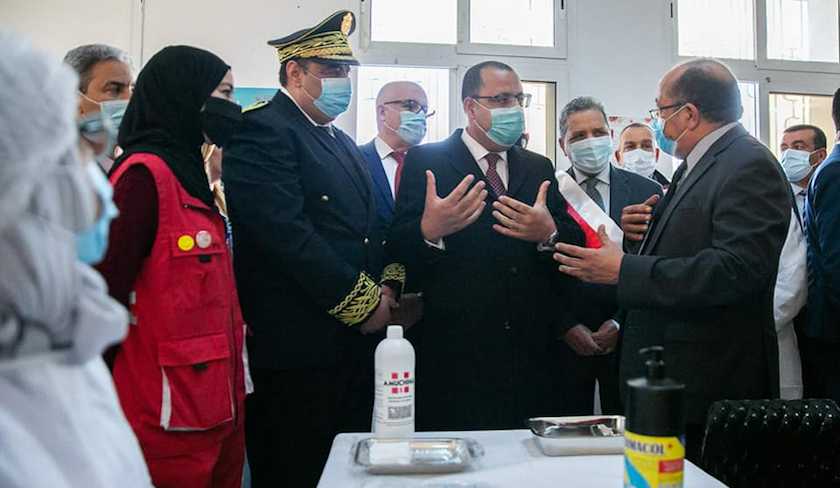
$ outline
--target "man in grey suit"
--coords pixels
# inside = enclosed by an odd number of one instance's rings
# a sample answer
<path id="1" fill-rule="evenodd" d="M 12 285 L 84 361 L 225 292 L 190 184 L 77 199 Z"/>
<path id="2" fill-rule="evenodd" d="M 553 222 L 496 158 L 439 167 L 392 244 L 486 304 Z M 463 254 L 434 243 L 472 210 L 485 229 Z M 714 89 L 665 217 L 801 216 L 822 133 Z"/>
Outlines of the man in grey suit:
<path id="1" fill-rule="evenodd" d="M 644 363 L 637 350 L 654 345 L 664 345 L 667 374 L 686 385 L 686 457 L 697 462 L 708 408 L 716 400 L 778 397 L 778 351 L 772 309 L 773 288 L 781 250 L 789 224 L 792 196 L 781 169 L 771 152 L 738 123 L 742 110 L 737 82 L 729 68 L 714 59 L 695 59 L 673 67 L 660 82 L 656 109 L 652 110 L 660 148 L 684 160 L 676 171 L 668 194 L 656 204 L 651 216 L 644 211 L 651 206 L 643 204 L 625 211 L 623 222 L 635 222 L 644 232 L 626 232 L 627 238 L 644 238 L 638 255 L 624 254 L 620 245 L 613 243 L 601 232 L 603 247 L 591 250 L 558 243 L 555 259 L 561 263 L 560 271 L 588 282 L 617 285 L 617 302 L 624 311 L 621 381 L 644 375 Z"/>

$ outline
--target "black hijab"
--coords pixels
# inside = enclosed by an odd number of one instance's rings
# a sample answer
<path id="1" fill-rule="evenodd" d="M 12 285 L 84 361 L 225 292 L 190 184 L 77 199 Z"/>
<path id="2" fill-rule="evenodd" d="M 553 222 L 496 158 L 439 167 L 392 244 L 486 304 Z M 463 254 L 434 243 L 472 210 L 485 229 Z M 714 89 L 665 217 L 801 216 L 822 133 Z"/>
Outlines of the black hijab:
<path id="1" fill-rule="evenodd" d="M 205 170 L 200 148 L 204 141 L 200 112 L 206 101 L 224 77 L 230 67 L 214 54 L 204 50 L 188 46 L 169 46 L 156 53 L 148 62 L 139 74 L 133 95 L 127 108 L 119 130 L 118 143 L 124 152 L 112 167 L 111 173 L 132 153 L 147 152 L 160 156 L 168 165 L 180 183 L 189 194 L 212 207 L 214 201 Z"/>

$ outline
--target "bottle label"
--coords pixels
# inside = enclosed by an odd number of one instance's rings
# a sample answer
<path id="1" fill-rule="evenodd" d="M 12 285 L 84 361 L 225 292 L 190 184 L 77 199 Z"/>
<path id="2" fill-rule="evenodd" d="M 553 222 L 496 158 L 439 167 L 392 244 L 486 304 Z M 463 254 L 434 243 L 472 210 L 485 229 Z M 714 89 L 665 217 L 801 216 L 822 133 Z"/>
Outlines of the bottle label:
<path id="1" fill-rule="evenodd" d="M 379 428 L 386 427 L 395 427 L 410 428 L 413 432 L 414 424 L 414 398 L 415 380 L 413 371 L 407 370 L 396 371 L 376 370 L 376 378 L 374 419 L 374 431 L 378 432 Z"/>
<path id="2" fill-rule="evenodd" d="M 683 438 L 674 437 L 665 437 L 643 436 L 625 430 L 625 461 L 624 488 L 682 488 L 685 450 Z"/>

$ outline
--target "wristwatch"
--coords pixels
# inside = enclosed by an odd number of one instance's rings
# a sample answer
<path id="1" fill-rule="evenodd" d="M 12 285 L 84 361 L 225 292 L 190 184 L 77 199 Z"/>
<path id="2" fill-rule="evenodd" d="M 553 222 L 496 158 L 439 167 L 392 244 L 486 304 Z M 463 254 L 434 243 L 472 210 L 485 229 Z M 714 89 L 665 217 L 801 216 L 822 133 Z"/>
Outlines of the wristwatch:
<path id="1" fill-rule="evenodd" d="M 554 247 L 559 241 L 559 233 L 555 230 L 549 237 L 547 240 L 542 242 L 538 244 L 537 249 L 540 252 L 554 252 Z"/>

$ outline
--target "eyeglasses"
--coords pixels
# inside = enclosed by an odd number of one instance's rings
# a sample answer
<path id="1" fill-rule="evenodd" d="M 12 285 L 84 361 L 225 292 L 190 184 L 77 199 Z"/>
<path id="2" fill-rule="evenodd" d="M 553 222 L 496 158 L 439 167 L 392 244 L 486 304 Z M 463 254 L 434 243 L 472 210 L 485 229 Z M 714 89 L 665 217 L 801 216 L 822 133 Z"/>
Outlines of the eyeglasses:
<path id="1" fill-rule="evenodd" d="M 429 106 L 421 104 L 415 100 L 411 99 L 403 99 L 401 100 L 395 100 L 384 102 L 383 101 L 383 105 L 393 105 L 399 104 L 401 108 L 407 111 L 414 113 L 421 113 L 425 114 L 427 118 L 432 116 L 436 113 L 434 111 L 430 113 L 428 112 Z"/>
<path id="2" fill-rule="evenodd" d="M 478 100 L 490 100 L 494 105 L 507 107 L 509 106 L 513 106 L 515 101 L 520 107 L 527 108 L 530 104 L 532 96 L 529 94 L 524 93 L 514 94 L 503 93 L 495 96 L 474 96 L 470 98 Z"/>
<path id="3" fill-rule="evenodd" d="M 650 118 L 655 119 L 660 118 L 662 111 L 669 109 L 675 108 L 686 104 L 686 102 L 680 101 L 667 106 L 659 107 L 649 110 Z"/>

